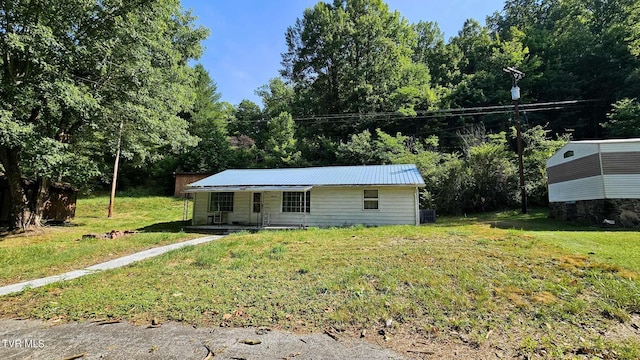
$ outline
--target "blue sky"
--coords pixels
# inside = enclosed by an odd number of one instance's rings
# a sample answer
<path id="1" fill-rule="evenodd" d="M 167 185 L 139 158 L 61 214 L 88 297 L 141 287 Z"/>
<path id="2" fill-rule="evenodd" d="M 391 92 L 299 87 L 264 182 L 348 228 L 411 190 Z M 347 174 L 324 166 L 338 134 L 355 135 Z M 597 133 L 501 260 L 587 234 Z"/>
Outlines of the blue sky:
<path id="1" fill-rule="evenodd" d="M 199 61 L 208 71 L 211 77 L 216 83 L 223 100 L 236 105 L 243 99 L 249 99 L 262 106 L 260 99 L 253 92 L 260 86 L 267 83 L 269 79 L 279 75 L 281 55 L 286 49 L 284 34 L 287 28 L 295 23 L 297 18 L 302 17 L 304 9 L 311 7 L 319 1 L 315 0 L 182 0 L 182 4 L 185 9 L 192 9 L 194 15 L 198 17 L 197 23 L 208 27 L 211 33 L 208 39 L 204 42 L 205 52 Z M 390 10 L 397 10 L 413 24 L 421 20 L 437 22 L 444 33 L 446 40 L 456 35 L 466 19 L 473 18 L 484 24 L 486 17 L 503 8 L 504 0 L 387 0 Z"/>

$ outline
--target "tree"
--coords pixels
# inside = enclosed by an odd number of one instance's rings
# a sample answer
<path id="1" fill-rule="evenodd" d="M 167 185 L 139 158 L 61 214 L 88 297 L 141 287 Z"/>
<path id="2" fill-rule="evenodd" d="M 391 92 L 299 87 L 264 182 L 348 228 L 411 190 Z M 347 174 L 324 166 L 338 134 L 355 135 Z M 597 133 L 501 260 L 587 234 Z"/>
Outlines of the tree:
<path id="1" fill-rule="evenodd" d="M 227 120 L 233 116 L 233 108 L 220 101 L 221 96 L 217 91 L 217 86 L 202 65 L 198 64 L 194 68 L 196 73 L 195 100 L 193 107 L 187 112 L 181 115 L 190 123 L 189 133 L 200 138 L 197 146 L 182 154 L 179 158 L 178 168 L 182 171 L 203 172 L 218 172 L 226 169 L 233 158 L 232 150 L 227 135 Z"/>
<path id="2" fill-rule="evenodd" d="M 264 144 L 267 127 L 267 123 L 259 106 L 250 100 L 244 99 L 236 106 L 234 117 L 230 119 L 228 126 L 228 131 L 231 136 L 239 137 L 244 135 L 252 139 L 256 143 L 258 147 L 262 147 Z"/>
<path id="3" fill-rule="evenodd" d="M 87 171 L 86 175 L 95 175 L 100 167 L 93 156 L 105 150 L 101 143 L 113 148 L 118 141 L 113 135 L 122 126 L 123 156 L 138 155 L 141 161 L 157 157 L 159 147 L 173 150 L 193 140 L 186 132 L 186 123 L 175 115 L 191 100 L 188 91 L 189 71 L 186 65 L 188 59 L 197 57 L 200 52 L 200 41 L 206 34 L 206 30 L 193 27 L 191 15 L 182 13 L 178 0 L 140 0 L 131 2 L 62 0 L 49 3 L 9 0 L 0 3 L 0 103 L 3 110 L 0 119 L 3 135 L 0 139 L 0 160 L 9 184 L 9 195 L 12 205 L 12 227 L 26 229 L 40 224 L 43 202 L 51 180 L 61 181 L 83 177 L 69 175 L 69 171 Z M 23 176 L 34 179 L 39 186 L 35 196 L 30 196 L 22 181 Z M 86 160 L 96 165 L 76 166 L 73 161 Z"/>
<path id="4" fill-rule="evenodd" d="M 551 136 L 551 131 L 544 126 L 537 125 L 522 132 L 522 137 L 524 144 L 523 158 L 524 164 L 524 172 L 526 180 L 527 200 L 529 204 L 548 205 L 548 186 L 546 172 L 546 161 L 571 139 L 569 134 L 564 134 L 555 136 Z M 516 139 L 516 130 L 514 126 L 511 130 L 511 138 Z"/>
<path id="5" fill-rule="evenodd" d="M 567 129 L 575 129 L 574 136 L 578 138 L 602 136 L 599 124 L 616 101 L 626 97 L 633 98 L 640 92 L 640 63 L 634 53 L 634 41 L 637 37 L 637 24 L 634 20 L 634 8 L 637 17 L 638 2 L 633 0 L 619 0 L 605 1 L 593 0 L 583 1 L 573 0 L 561 1 L 511 0 L 506 2 L 503 13 L 494 15 L 489 22 L 493 32 L 505 39 L 509 39 L 509 30 L 515 27 L 522 36 L 521 41 L 536 59 L 536 71 L 521 69 L 528 74 L 522 87 L 533 99 L 541 102 L 583 99 L 599 99 L 597 103 L 583 105 L 576 110 L 545 114 L 545 118 L 541 118 L 539 124 L 549 123 L 554 132 L 563 132 Z"/>
<path id="6" fill-rule="evenodd" d="M 291 113 L 294 100 L 294 90 L 280 78 L 276 77 L 269 80 L 268 84 L 260 86 L 255 92 L 257 95 L 261 97 L 263 104 L 263 113 L 270 119 L 278 116 L 283 112 L 287 112 Z"/>
<path id="7" fill-rule="evenodd" d="M 349 141 L 343 142 L 340 143 L 337 150 L 337 157 L 344 165 L 371 165 L 380 163 L 381 157 L 376 148 L 370 131 L 365 129 L 362 133 L 352 135 Z"/>
<path id="8" fill-rule="evenodd" d="M 462 208 L 472 211 L 486 211 L 495 210 L 501 207 L 513 204 L 517 187 L 517 167 L 514 160 L 514 153 L 508 149 L 505 131 L 494 135 L 486 132 L 483 127 L 477 127 L 460 135 L 464 138 L 465 149 L 464 167 L 465 171 L 462 197 L 463 201 Z"/>
<path id="9" fill-rule="evenodd" d="M 411 113 L 417 106 L 428 107 L 434 98 L 429 86 L 428 70 L 424 66 L 412 63 L 411 57 L 416 40 L 415 33 L 406 20 L 397 12 L 391 12 L 386 4 L 379 0 L 337 0 L 330 4 L 321 2 L 306 10 L 302 18 L 286 31 L 287 52 L 283 54 L 281 76 L 293 85 L 296 96 L 296 110 L 301 109 L 296 115 L 310 115 L 352 113 L 361 114 L 400 111 Z M 364 115 L 360 119 L 323 128 L 324 133 L 343 138 L 355 132 L 360 132 L 370 126 L 371 122 Z"/>
<path id="10" fill-rule="evenodd" d="M 273 167 L 289 167 L 297 165 L 301 159 L 301 153 L 297 149 L 297 142 L 295 138 L 295 124 L 290 114 L 286 112 L 282 112 L 276 117 L 270 120 L 268 124 L 268 138 L 266 143 L 265 156 L 267 164 Z"/>
<path id="11" fill-rule="evenodd" d="M 609 121 L 600 125 L 607 130 L 609 137 L 618 138 L 627 138 L 640 136 L 640 103 L 635 99 L 624 98 L 613 105 L 613 109 L 611 113 L 607 114 Z"/>

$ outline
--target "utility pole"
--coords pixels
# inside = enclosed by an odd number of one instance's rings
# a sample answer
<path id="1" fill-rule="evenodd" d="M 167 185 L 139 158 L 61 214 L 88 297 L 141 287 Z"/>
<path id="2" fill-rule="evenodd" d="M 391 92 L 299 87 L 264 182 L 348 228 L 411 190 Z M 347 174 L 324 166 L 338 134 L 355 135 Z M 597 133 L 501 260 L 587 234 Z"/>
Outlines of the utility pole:
<path id="1" fill-rule="evenodd" d="M 512 67 L 507 67 L 502 70 L 511 75 L 512 81 L 511 95 L 514 104 L 517 138 L 517 145 L 519 169 L 519 183 L 521 195 L 521 210 L 523 214 L 527 214 L 527 197 L 526 193 L 524 172 L 523 155 L 523 145 L 521 127 L 519 116 L 519 108 L 518 110 L 520 95 L 520 89 L 517 85 L 518 81 L 524 77 L 524 73 Z"/>

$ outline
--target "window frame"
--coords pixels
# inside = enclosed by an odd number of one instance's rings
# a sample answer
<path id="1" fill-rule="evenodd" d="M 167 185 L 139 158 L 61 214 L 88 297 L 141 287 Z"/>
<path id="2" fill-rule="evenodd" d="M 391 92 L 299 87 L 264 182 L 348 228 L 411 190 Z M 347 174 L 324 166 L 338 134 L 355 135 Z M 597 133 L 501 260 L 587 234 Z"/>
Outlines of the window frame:
<path id="1" fill-rule="evenodd" d="M 302 213 L 304 212 L 300 210 L 305 202 L 301 198 L 300 194 L 306 194 L 306 207 L 304 213 L 309 213 L 310 213 L 311 203 L 311 194 L 310 190 L 305 192 L 301 191 L 283 191 L 281 198 L 281 213 Z"/>
<path id="2" fill-rule="evenodd" d="M 380 209 L 380 193 L 379 189 L 363 189 L 363 201 L 362 205 L 363 211 L 379 211 Z M 371 196 L 371 192 L 374 192 L 375 192 L 375 197 Z M 375 204 L 375 207 L 369 207 L 372 205 L 366 205 L 368 204 Z M 368 197 L 367 192 L 370 192 L 370 193 Z"/>
<path id="3" fill-rule="evenodd" d="M 234 207 L 235 199 L 234 192 L 211 192 L 209 198 L 209 208 L 208 206 L 209 213 L 218 212 L 218 211 L 223 212 L 234 212 Z M 224 206 L 217 206 L 214 209 L 214 204 L 218 205 L 222 204 Z M 217 197 L 216 201 L 213 197 Z"/>

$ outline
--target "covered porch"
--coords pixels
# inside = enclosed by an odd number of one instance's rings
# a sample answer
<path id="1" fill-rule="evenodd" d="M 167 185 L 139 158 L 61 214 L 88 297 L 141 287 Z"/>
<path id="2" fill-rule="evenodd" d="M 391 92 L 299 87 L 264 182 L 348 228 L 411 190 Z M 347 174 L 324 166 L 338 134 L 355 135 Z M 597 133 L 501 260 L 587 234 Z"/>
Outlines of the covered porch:
<path id="1" fill-rule="evenodd" d="M 220 232 L 292 229 L 306 228 L 310 209 L 310 191 L 313 186 L 210 186 L 199 188 L 191 188 L 184 191 L 193 195 L 194 201 L 191 222 L 185 229 L 195 231 Z M 188 201 L 185 201 L 185 221 L 189 214 Z"/>

